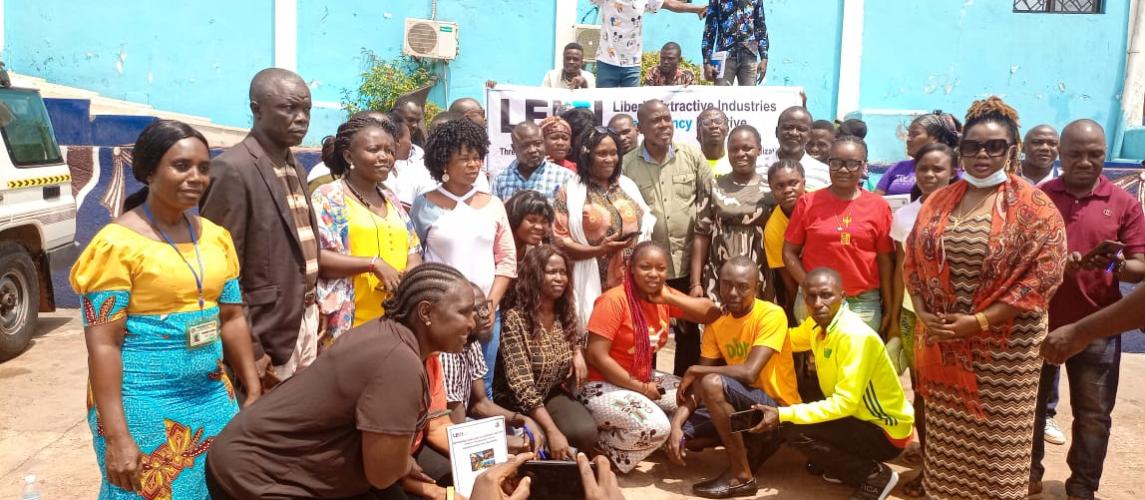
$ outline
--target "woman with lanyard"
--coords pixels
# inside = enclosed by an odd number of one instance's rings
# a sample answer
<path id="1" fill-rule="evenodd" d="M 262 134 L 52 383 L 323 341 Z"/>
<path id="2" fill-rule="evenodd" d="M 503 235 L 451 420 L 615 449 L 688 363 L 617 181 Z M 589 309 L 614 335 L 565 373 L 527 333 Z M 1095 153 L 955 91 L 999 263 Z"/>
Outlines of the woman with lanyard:
<path id="1" fill-rule="evenodd" d="M 319 346 L 326 347 L 349 328 L 382 316 L 384 312 L 382 304 L 407 270 L 421 263 L 420 243 L 412 223 L 395 194 L 383 185 L 394 168 L 397 127 L 391 120 L 365 116 L 355 116 L 340 126 L 336 136 L 327 138 L 323 146 L 323 160 L 336 180 L 317 189 L 312 198 L 317 220 L 321 250 L 319 266 L 318 303 L 326 325 Z"/>
<path id="2" fill-rule="evenodd" d="M 581 325 L 587 324 L 597 297 L 605 290 L 622 284 L 625 271 L 625 259 L 635 244 L 650 237 L 655 219 L 635 183 L 622 174 L 622 158 L 618 151 L 620 137 L 608 128 L 591 129 L 584 137 L 578 158 L 577 178 L 559 189 L 554 204 L 556 219 L 554 226 L 554 242 L 572 261 L 571 278 L 573 291 L 576 297 L 576 309 Z"/>
<path id="3" fill-rule="evenodd" d="M 804 195 L 799 199 L 791 215 L 782 251 L 785 267 L 797 284 L 804 281 L 807 271 L 820 267 L 832 267 L 842 275 L 846 300 L 851 311 L 859 315 L 871 329 L 881 333 L 885 332 L 891 315 L 884 312 L 884 304 L 890 305 L 892 297 L 894 247 L 890 235 L 893 216 L 888 203 L 879 196 L 862 189 L 859 184 L 867 168 L 867 147 L 863 140 L 853 136 L 840 136 L 833 144 L 828 163 L 831 183 L 827 188 Z M 795 302 L 796 321 L 807 317 L 806 306 L 800 297 Z"/>
<path id="4" fill-rule="evenodd" d="M 187 213 L 199 200 L 209 184 L 209 150 L 205 138 L 186 123 L 160 119 L 143 130 L 132 151 L 132 175 L 146 186 L 126 199 L 124 213 L 98 232 L 74 265 L 70 277 L 72 286 L 81 297 L 89 364 L 88 420 L 103 477 L 99 498 L 208 498 L 205 482 L 205 454 L 214 437 L 238 411 L 234 390 L 224 364 L 240 377 L 246 392 L 245 407 L 261 396 L 261 386 L 254 366 L 249 326 L 242 311 L 238 259 L 228 232 L 210 221 Z"/>
<path id="5" fill-rule="evenodd" d="M 411 210 L 411 216 L 422 245 L 422 256 L 425 261 L 443 263 L 454 267 L 483 290 L 490 302 L 490 310 L 497 311 L 501 300 L 516 275 L 516 247 L 506 212 L 501 200 L 484 192 L 479 192 L 475 184 L 480 175 L 489 144 L 486 129 L 468 120 L 454 120 L 442 124 L 432 132 L 426 143 L 425 164 L 431 175 L 441 183 L 437 189 L 417 196 Z M 499 311 L 490 340 L 483 343 L 483 352 L 488 368 L 485 378 L 487 397 L 492 397 L 493 379 L 499 344 Z"/>

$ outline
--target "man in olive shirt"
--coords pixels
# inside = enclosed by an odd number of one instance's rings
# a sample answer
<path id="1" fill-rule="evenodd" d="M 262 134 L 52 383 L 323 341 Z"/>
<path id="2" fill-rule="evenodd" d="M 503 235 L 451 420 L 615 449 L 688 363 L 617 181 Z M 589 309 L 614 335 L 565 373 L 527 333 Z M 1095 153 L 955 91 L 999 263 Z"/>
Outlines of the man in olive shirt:
<path id="1" fill-rule="evenodd" d="M 667 105 L 659 100 L 651 100 L 642 104 L 637 112 L 638 127 L 644 139 L 640 146 L 626 155 L 623 160 L 623 173 L 635 182 L 656 218 L 651 239 L 669 251 L 668 286 L 682 291 L 689 289 L 689 265 L 697 201 L 708 188 L 711 177 L 711 170 L 704 155 L 695 147 L 673 142 L 674 123 Z M 698 325 L 678 320 L 674 329 L 676 342 L 674 373 L 681 377 L 691 365 L 698 363 L 700 355 L 700 335 Z"/>

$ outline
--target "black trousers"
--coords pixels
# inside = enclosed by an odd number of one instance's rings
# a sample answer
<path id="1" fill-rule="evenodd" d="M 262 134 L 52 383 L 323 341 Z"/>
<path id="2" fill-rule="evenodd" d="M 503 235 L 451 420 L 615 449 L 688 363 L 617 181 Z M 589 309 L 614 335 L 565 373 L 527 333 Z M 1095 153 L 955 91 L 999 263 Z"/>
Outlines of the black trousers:
<path id="1" fill-rule="evenodd" d="M 332 500 L 409 500 L 410 498 L 401 487 L 400 483 L 396 483 L 382 490 L 372 488 L 363 494 L 350 497 L 341 498 Z M 246 500 L 233 496 L 221 487 L 208 465 L 205 472 L 206 485 L 210 496 L 213 500 Z M 286 500 L 289 497 L 282 497 L 282 500 Z"/>
<path id="2" fill-rule="evenodd" d="M 861 485 L 874 470 L 878 463 L 890 460 L 898 456 L 903 451 L 888 440 L 883 429 L 871 423 L 849 417 L 843 419 L 808 425 L 784 424 L 780 427 L 780 431 L 786 442 L 806 456 L 810 461 L 845 483 L 854 487 Z"/>
<path id="3" fill-rule="evenodd" d="M 701 335 L 699 325 L 676 318 L 673 328 L 675 343 L 675 352 L 673 374 L 682 377 L 688 368 L 699 363 L 700 355 L 700 343 Z M 684 293 L 688 293 L 691 280 L 687 277 L 667 280 L 666 285 Z"/>

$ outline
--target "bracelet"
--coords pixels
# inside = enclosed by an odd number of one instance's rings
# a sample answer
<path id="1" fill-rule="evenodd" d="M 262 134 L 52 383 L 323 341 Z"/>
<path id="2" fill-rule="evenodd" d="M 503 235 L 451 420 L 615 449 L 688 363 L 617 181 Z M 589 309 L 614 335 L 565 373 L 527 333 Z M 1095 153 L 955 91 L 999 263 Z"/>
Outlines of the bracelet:
<path id="1" fill-rule="evenodd" d="M 456 496 L 456 492 L 455 487 L 451 486 L 450 486 L 446 488 L 446 499 L 449 500 L 455 500 Z"/>
<path id="2" fill-rule="evenodd" d="M 691 285 L 690 289 L 693 289 L 697 287 L 703 287 L 703 285 L 699 283 L 695 283 Z"/>
<path id="3" fill-rule="evenodd" d="M 518 412 L 514 412 L 509 422 L 510 425 L 514 425 L 515 426 L 517 421 L 520 414 Z"/>
<path id="4" fill-rule="evenodd" d="M 990 326 L 989 320 L 983 312 L 977 312 L 974 316 L 978 323 L 980 327 L 981 331 L 985 331 L 989 330 Z"/>
<path id="5" fill-rule="evenodd" d="M 378 256 L 373 256 L 369 264 L 369 270 L 372 271 L 374 267 L 374 266 L 378 260 Z"/>

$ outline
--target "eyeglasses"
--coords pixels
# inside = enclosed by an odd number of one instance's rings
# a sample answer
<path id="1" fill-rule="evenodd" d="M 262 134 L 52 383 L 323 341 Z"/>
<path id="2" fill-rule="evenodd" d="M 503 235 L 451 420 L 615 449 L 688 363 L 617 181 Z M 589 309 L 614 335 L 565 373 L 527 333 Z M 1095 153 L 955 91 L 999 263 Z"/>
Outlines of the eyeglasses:
<path id="1" fill-rule="evenodd" d="M 1012 144 L 1008 140 L 1002 139 L 995 139 L 982 142 L 970 140 L 965 140 L 961 142 L 958 149 L 962 157 L 975 157 L 984 149 L 989 157 L 1000 157 L 1005 155 L 1008 151 Z"/>
<path id="2" fill-rule="evenodd" d="M 828 160 L 828 165 L 830 170 L 836 171 L 840 170 L 855 171 L 859 170 L 866 162 L 862 160 L 845 160 L 832 158 Z"/>
<path id="3" fill-rule="evenodd" d="M 593 130 L 599 133 L 608 134 L 615 134 L 619 135 L 619 133 L 610 127 L 600 126 L 594 126 Z"/>
<path id="4" fill-rule="evenodd" d="M 709 118 L 700 121 L 700 124 L 707 127 L 723 126 L 727 126 L 727 120 L 719 118 Z"/>

